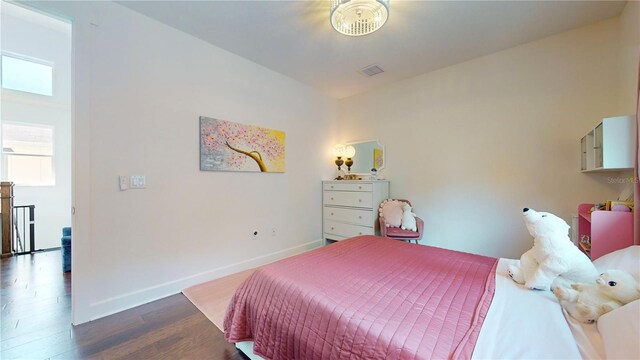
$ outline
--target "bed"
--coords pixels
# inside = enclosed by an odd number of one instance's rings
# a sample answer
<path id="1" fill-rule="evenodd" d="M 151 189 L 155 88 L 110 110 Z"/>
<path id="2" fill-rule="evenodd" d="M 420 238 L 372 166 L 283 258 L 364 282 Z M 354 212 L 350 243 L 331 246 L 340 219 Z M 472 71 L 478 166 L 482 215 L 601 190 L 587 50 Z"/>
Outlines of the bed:
<path id="1" fill-rule="evenodd" d="M 506 265 L 517 260 L 499 259 L 413 244 L 372 236 L 362 236 L 346 240 L 265 266 L 256 271 L 238 288 L 228 308 L 224 323 L 225 340 L 232 342 L 251 359 L 372 359 L 491 358 L 604 358 L 604 346 L 594 324 L 590 327 L 568 321 L 554 296 L 549 292 L 529 291 L 517 285 L 506 276 Z"/>

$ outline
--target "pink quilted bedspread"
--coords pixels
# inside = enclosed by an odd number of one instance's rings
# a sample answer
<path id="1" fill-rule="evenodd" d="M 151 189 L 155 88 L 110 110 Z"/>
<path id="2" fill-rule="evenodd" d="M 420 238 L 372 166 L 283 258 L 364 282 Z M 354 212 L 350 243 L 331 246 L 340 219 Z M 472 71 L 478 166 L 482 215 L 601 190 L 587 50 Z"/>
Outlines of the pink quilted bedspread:
<path id="1" fill-rule="evenodd" d="M 363 236 L 346 240 L 270 264 L 257 270 L 238 288 L 229 305 L 224 322 L 224 338 L 231 342 L 253 340 L 255 353 L 267 359 L 403 359 L 470 358 L 483 321 L 494 294 L 497 259 L 370 236 Z"/>

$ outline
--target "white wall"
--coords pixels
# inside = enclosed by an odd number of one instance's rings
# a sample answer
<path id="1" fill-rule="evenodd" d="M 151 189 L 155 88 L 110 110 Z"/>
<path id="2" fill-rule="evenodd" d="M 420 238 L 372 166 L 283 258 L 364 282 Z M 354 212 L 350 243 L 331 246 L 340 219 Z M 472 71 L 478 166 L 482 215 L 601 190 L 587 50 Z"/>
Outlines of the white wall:
<path id="1" fill-rule="evenodd" d="M 180 291 L 184 287 L 260 264 L 319 245 L 321 237 L 320 179 L 330 176 L 331 170 L 326 168 L 336 102 L 304 85 L 113 3 L 38 3 L 43 8 L 74 19 L 75 60 L 75 168 L 73 270 L 74 322 L 79 323 Z M 201 115 L 286 131 L 287 172 L 282 174 L 199 172 L 198 119 Z M 118 192 L 118 175 L 147 175 L 147 189 Z M 260 238 L 254 242 L 249 234 L 258 228 Z M 271 236 L 271 227 L 277 228 L 277 236 Z"/>
<path id="2" fill-rule="evenodd" d="M 623 11 L 619 18 L 620 24 L 620 41 L 621 45 L 619 59 L 619 79 L 621 87 L 620 94 L 620 106 L 622 113 L 628 114 L 632 114 L 636 112 L 637 93 L 638 81 L 638 72 L 640 53 L 640 1 L 629 1 Z"/>
<path id="3" fill-rule="evenodd" d="M 15 185 L 14 190 L 14 205 L 35 205 L 36 225 L 36 249 L 59 247 L 62 227 L 71 226 L 71 118 L 70 105 L 71 69 L 71 26 L 56 20 L 49 19 L 39 14 L 30 14 L 23 9 L 3 2 L 1 10 L 1 51 L 53 62 L 54 71 L 53 93 L 51 97 L 4 89 L 1 90 L 1 108 L 0 121 L 5 122 L 24 123 L 54 126 L 54 158 L 55 186 L 25 186 Z M 7 173 L 2 173 L 2 179 L 7 181 Z"/>
<path id="4" fill-rule="evenodd" d="M 338 102 L 292 80 L 112 3 L 86 2 L 36 3 L 37 6 L 74 20 L 74 207 L 74 323 L 78 323 L 179 291 L 187 286 L 316 246 L 321 236 L 320 181 L 334 175 L 329 152 L 334 143 L 377 137 L 385 144 L 393 196 L 410 198 L 427 225 L 424 243 L 498 256 L 517 256 L 531 244 L 519 216 L 522 206 L 547 209 L 568 218 L 579 202 L 600 200 L 617 194 L 604 176 L 579 174 L 579 138 L 602 117 L 619 113 L 620 80 L 616 67 L 620 48 L 618 19 L 610 20 L 436 71 L 369 93 Z M 287 131 L 287 174 L 267 174 L 200 172 L 198 168 L 198 118 L 202 115 Z M 148 182 L 147 190 L 117 191 L 117 175 L 145 174 Z M 262 235 L 258 241 L 250 241 L 250 232 L 256 227 Z M 278 236 L 270 237 L 270 227 L 278 228 Z"/>
<path id="5" fill-rule="evenodd" d="M 628 1 L 620 17 L 620 34 L 621 42 L 619 71 L 620 79 L 620 106 L 624 113 L 635 113 L 637 110 L 638 92 L 638 81 L 640 81 L 638 73 L 640 54 L 640 2 L 636 1 Z M 636 220 L 635 227 L 635 234 L 636 244 L 638 244 L 640 231 L 640 225 Z M 637 178 L 633 171 L 626 174 L 626 179 Z M 635 198 L 636 204 L 639 202 L 640 194 L 635 193 Z M 632 184 L 627 184 L 627 186 L 632 186 Z"/>
<path id="6" fill-rule="evenodd" d="M 341 137 L 335 142 L 366 138 L 379 138 L 386 146 L 387 166 L 386 175 L 391 181 L 391 192 L 394 197 L 411 199 L 417 212 L 425 221 L 424 244 L 495 256 L 516 257 L 532 245 L 521 218 L 521 208 L 527 207 L 554 212 L 569 222 L 579 203 L 606 200 L 617 196 L 617 185 L 608 184 L 607 175 L 586 175 L 579 172 L 580 160 L 579 139 L 603 117 L 630 111 L 619 106 L 620 90 L 618 69 L 619 55 L 619 19 L 616 18 L 554 36 L 445 68 L 340 102 Z"/>

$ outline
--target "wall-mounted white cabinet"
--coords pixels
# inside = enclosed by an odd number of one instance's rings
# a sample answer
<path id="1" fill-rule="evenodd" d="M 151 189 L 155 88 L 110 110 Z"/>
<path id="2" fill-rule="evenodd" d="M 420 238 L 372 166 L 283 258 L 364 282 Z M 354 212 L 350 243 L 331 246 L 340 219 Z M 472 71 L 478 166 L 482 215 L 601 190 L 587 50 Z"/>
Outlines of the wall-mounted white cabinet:
<path id="1" fill-rule="evenodd" d="M 592 130 L 581 139 L 581 171 L 586 172 L 628 170 L 634 167 L 635 152 L 634 149 L 634 138 L 636 134 L 636 122 L 635 115 L 613 117 L 605 118 Z"/>

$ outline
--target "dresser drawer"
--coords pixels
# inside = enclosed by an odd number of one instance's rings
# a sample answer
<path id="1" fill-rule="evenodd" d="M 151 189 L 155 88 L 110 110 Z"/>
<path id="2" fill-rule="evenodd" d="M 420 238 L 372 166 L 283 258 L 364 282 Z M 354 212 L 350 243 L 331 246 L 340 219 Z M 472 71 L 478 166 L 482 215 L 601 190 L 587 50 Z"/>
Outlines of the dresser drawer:
<path id="1" fill-rule="evenodd" d="M 325 220 L 332 220 L 342 222 L 351 223 L 359 225 L 369 226 L 373 226 L 374 222 L 373 211 L 369 210 L 362 210 L 332 207 L 325 206 L 323 213 Z"/>
<path id="2" fill-rule="evenodd" d="M 359 225 L 348 224 L 330 220 L 325 220 L 324 225 L 324 233 L 332 234 L 347 238 L 356 236 L 365 235 L 374 235 L 374 228 L 372 227 L 361 226 Z"/>
<path id="3" fill-rule="evenodd" d="M 367 208 L 372 208 L 373 204 L 373 197 L 371 192 L 360 192 L 338 191 L 323 191 L 323 204 L 328 205 L 333 205 L 354 207 Z"/>
<path id="4" fill-rule="evenodd" d="M 339 241 L 347 239 L 347 237 L 340 236 L 333 234 L 325 234 L 327 240 L 335 241 Z"/>
<path id="5" fill-rule="evenodd" d="M 324 190 L 335 191 L 360 191 L 369 192 L 373 191 L 373 184 L 369 183 L 355 184 L 357 183 L 326 183 L 322 185 Z"/>

